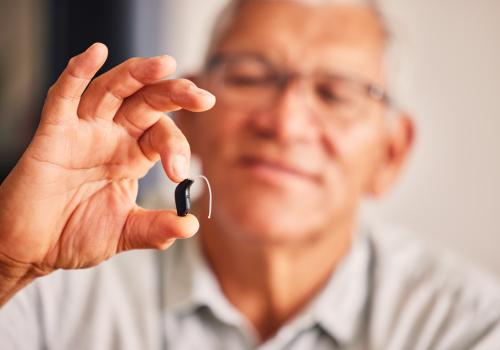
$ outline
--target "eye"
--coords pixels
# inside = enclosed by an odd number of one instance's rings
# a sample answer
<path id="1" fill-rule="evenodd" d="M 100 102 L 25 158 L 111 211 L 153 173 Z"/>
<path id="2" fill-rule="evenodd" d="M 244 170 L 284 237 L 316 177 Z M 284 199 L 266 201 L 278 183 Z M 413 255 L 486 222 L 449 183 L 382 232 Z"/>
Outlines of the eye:
<path id="1" fill-rule="evenodd" d="M 232 73 L 225 76 L 225 83 L 236 87 L 240 86 L 241 87 L 250 87 L 254 86 L 258 87 L 259 86 L 268 84 L 271 80 L 269 76 L 254 75 L 247 73 Z"/>
<path id="2" fill-rule="evenodd" d="M 224 82 L 229 85 L 235 87 L 259 87 L 274 83 L 274 76 L 264 65 L 253 62 L 242 62 L 244 63 L 231 64 L 226 67 L 224 78 Z"/>
<path id="3" fill-rule="evenodd" d="M 324 102 L 328 104 L 337 104 L 335 103 L 345 104 L 349 103 L 351 99 L 349 93 L 346 88 L 337 82 L 331 81 L 324 81 L 316 83 L 315 91 L 318 97 Z"/>

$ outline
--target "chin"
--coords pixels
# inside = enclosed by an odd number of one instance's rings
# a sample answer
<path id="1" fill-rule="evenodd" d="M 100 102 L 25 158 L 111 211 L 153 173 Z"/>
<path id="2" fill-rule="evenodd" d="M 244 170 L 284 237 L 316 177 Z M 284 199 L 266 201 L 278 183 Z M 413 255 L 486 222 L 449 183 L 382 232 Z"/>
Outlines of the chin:
<path id="1" fill-rule="evenodd" d="M 247 240 L 252 243 L 261 244 L 284 244 L 303 241 L 309 239 L 320 231 L 317 217 L 313 213 L 309 213 L 302 205 L 290 205 L 290 202 L 272 201 L 268 199 L 260 201 L 254 201 L 252 207 L 241 203 L 253 203 L 250 201 L 239 201 L 226 206 L 225 212 L 218 214 L 219 218 L 224 221 L 224 226 L 230 229 L 229 234 L 237 234 L 239 239 Z"/>

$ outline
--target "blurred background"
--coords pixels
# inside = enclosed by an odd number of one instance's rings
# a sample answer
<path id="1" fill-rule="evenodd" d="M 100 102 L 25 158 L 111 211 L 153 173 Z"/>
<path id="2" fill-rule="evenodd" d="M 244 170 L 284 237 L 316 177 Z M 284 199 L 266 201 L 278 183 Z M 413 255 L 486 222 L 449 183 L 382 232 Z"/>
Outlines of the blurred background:
<path id="1" fill-rule="evenodd" d="M 393 91 L 401 105 L 413 114 L 417 123 L 417 142 L 407 170 L 394 191 L 381 202 L 366 204 L 365 216 L 408 227 L 432 247 L 453 251 L 500 276 L 500 0 L 379 0 L 394 35 L 394 45 L 391 56 Z M 180 75 L 199 69 L 215 14 L 228 0 L 85 0 L 0 0 L 0 179 L 4 179 L 24 150 L 36 127 L 46 91 L 63 69 L 67 60 L 96 41 L 103 41 L 110 49 L 110 57 L 104 70 L 132 56 L 149 56 L 167 53 L 177 58 Z M 155 167 L 141 183 L 140 200 L 151 206 L 171 206 L 172 188 L 159 167 Z"/>

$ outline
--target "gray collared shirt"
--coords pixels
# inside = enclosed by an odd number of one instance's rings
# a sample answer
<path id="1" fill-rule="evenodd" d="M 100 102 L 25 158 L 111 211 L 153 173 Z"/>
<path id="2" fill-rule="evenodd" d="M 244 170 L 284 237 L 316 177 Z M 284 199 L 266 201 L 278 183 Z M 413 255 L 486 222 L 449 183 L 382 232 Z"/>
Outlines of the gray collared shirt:
<path id="1" fill-rule="evenodd" d="M 434 349 L 500 349 L 500 288 L 495 280 L 478 271 L 466 269 L 445 257 L 436 257 L 398 230 L 364 229 L 358 233 L 352 247 L 326 285 L 298 316 L 287 323 L 270 339 L 262 343 L 253 327 L 225 297 L 201 252 L 196 238 L 178 242 L 166 252 L 138 251 L 122 254 L 92 269 L 76 271 L 60 271 L 37 281 L 20 292 L 0 310 L 0 349 L 232 349 L 258 349 L 265 350 L 288 349 L 381 349 L 385 350 Z"/>

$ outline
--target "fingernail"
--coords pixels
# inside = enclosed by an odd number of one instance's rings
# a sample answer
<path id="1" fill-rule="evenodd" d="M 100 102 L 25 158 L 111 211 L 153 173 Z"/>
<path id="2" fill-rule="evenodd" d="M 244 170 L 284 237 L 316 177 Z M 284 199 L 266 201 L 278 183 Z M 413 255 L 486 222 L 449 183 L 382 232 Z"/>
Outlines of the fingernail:
<path id="1" fill-rule="evenodd" d="M 172 165 L 174 174 L 180 179 L 183 179 L 188 177 L 188 160 L 186 156 L 182 155 L 174 155 Z"/>

